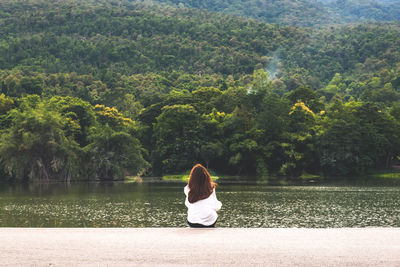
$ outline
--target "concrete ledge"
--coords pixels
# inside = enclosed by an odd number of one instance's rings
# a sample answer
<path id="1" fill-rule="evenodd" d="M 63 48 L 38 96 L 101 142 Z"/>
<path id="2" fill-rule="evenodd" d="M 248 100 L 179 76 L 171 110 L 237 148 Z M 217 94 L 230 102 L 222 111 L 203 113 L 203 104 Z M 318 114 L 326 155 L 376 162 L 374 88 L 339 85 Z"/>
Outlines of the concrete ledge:
<path id="1" fill-rule="evenodd" d="M 205 229 L 175 228 L 0 228 L 0 266 L 116 266 L 149 265 L 153 266 L 168 265 L 228 265 L 247 266 L 251 265 L 268 266 L 361 266 L 400 266 L 400 228 L 364 228 L 306 229 L 281 228 L 277 229 L 261 228 L 227 228 Z"/>

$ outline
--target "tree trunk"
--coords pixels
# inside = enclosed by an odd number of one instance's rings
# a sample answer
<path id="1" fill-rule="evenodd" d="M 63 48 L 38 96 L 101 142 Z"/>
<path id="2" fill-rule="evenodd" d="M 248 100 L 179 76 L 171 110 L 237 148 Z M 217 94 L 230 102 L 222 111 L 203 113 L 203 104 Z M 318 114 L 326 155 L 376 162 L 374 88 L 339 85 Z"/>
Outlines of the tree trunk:
<path id="1" fill-rule="evenodd" d="M 392 157 L 392 153 L 391 151 L 387 153 L 386 160 L 386 167 L 388 170 L 391 166 L 392 160 L 391 161 Z"/>

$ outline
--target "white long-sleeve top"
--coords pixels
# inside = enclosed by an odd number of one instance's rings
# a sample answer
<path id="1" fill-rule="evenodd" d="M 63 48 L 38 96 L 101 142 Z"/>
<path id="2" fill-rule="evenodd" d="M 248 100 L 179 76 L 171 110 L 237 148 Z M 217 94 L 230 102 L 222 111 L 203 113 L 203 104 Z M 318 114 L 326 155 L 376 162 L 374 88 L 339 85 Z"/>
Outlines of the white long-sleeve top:
<path id="1" fill-rule="evenodd" d="M 191 223 L 196 223 L 201 224 L 207 226 L 214 224 L 218 218 L 217 211 L 221 209 L 222 204 L 219 200 L 218 202 L 215 191 L 215 187 L 212 193 L 208 198 L 194 202 L 195 203 L 190 203 L 188 199 L 189 189 L 188 185 L 184 187 L 184 192 L 186 196 L 185 204 L 188 209 L 188 213 L 187 220 Z"/>

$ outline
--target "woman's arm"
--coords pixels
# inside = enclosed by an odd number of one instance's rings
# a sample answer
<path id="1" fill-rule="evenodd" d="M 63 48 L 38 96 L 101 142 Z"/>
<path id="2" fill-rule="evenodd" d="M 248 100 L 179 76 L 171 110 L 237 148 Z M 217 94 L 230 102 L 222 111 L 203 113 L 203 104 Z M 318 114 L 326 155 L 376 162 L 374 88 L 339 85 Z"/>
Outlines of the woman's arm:
<path id="1" fill-rule="evenodd" d="M 213 193 L 212 193 L 214 201 L 214 207 L 213 207 L 215 211 L 219 211 L 221 208 L 222 207 L 222 203 L 217 199 L 215 189 L 214 189 Z"/>
<path id="2" fill-rule="evenodd" d="M 184 189 L 185 197 L 186 195 L 185 202 L 185 206 L 188 207 L 189 207 L 190 204 L 188 200 L 188 196 L 189 190 L 188 186 L 185 186 Z"/>

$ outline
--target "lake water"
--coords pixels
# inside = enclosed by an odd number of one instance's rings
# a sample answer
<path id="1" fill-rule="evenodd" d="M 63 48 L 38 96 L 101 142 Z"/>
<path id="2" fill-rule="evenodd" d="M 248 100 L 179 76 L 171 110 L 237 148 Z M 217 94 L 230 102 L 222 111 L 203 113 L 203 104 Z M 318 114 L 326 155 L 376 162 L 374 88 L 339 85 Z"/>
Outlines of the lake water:
<path id="1" fill-rule="evenodd" d="M 0 184 L 0 227 L 186 227 L 186 208 L 184 204 L 183 183 L 131 183 L 115 182 L 113 183 L 78 183 L 66 184 L 16 185 Z M 312 227 L 316 228 L 327 227 L 400 227 L 400 186 L 342 185 L 337 184 L 305 186 L 278 186 L 239 184 L 221 184 L 217 189 L 217 197 L 224 204 L 219 214 L 217 227 Z"/>

